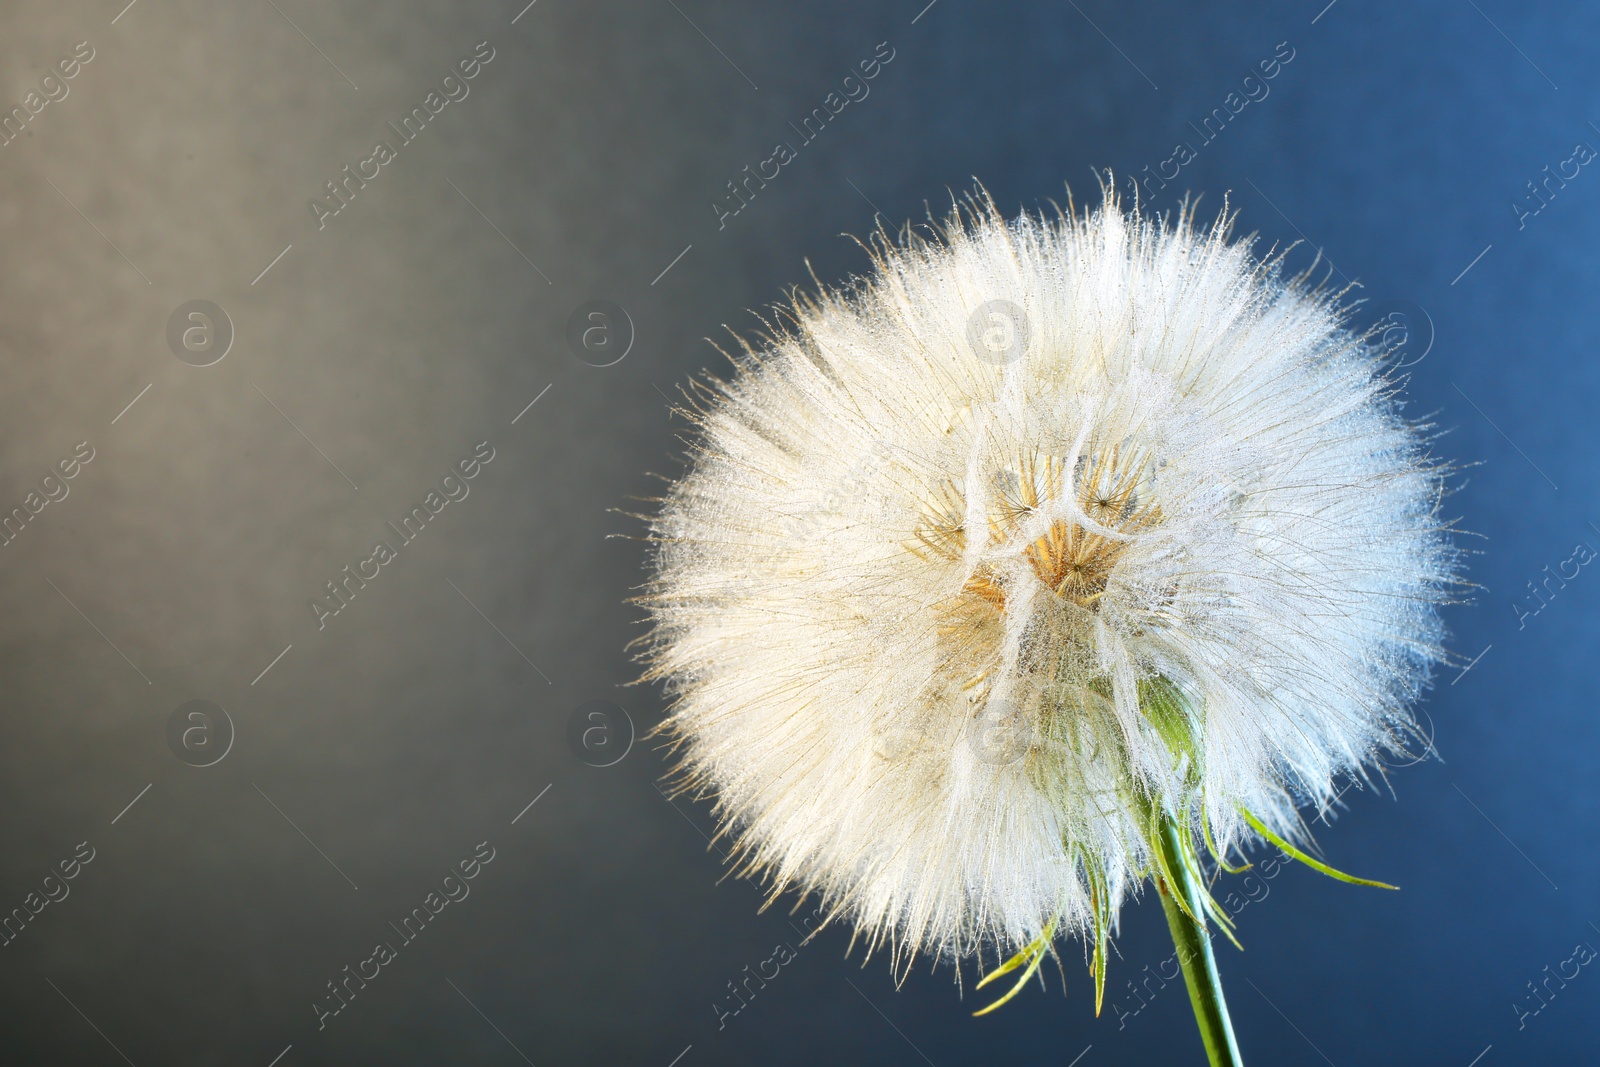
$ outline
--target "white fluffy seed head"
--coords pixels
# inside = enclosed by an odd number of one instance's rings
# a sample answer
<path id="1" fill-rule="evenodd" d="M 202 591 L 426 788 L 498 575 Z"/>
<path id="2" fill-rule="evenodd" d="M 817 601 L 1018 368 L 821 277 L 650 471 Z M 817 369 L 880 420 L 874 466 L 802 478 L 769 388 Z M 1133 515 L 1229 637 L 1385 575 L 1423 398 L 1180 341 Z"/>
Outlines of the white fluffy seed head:
<path id="1" fill-rule="evenodd" d="M 887 942 L 902 960 L 922 948 L 958 957 L 987 947 L 1005 954 L 1042 934 L 1089 928 L 1098 902 L 1112 915 L 1151 868 L 1144 811 L 1162 809 L 1225 851 L 1256 841 L 1243 809 L 1286 838 L 1299 836 L 1298 804 L 1330 804 L 1338 775 L 1363 775 L 1412 728 L 1407 708 L 1441 654 L 1437 607 L 1453 583 L 1458 560 L 1436 511 L 1443 473 L 1400 412 L 1378 350 L 1348 329 L 1340 299 L 1230 240 L 1231 215 L 1198 232 L 1187 206 L 1174 221 L 1125 212 L 1109 189 L 1101 210 L 1003 221 L 984 195 L 959 205 L 931 237 L 874 235 L 872 276 L 792 303 L 759 346 L 743 348 L 734 378 L 696 386 L 699 440 L 653 522 L 655 577 L 641 601 L 652 615 L 648 677 L 666 679 L 676 704 L 664 730 L 677 742 L 684 785 L 712 794 L 747 872 L 762 874 L 771 890 L 815 892 L 872 946 Z"/>

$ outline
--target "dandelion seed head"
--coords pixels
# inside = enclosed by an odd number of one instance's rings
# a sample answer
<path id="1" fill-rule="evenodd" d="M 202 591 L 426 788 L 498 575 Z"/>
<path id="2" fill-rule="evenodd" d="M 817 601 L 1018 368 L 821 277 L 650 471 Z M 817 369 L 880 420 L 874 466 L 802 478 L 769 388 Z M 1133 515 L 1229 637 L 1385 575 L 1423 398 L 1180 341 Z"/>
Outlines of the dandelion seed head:
<path id="1" fill-rule="evenodd" d="M 1362 775 L 1412 729 L 1408 710 L 1442 653 L 1437 607 L 1453 584 L 1458 560 L 1437 511 L 1442 476 L 1368 340 L 1349 329 L 1343 300 L 1232 238 L 1230 213 L 1199 229 L 1188 205 L 1173 219 L 1142 216 L 1107 189 L 1100 209 L 1003 220 L 984 195 L 961 202 L 932 234 L 874 235 L 870 276 L 792 300 L 760 340 L 742 347 L 732 379 L 698 384 L 692 460 L 652 521 L 654 576 L 647 590 L 649 677 L 666 680 L 683 785 L 712 795 L 746 873 L 762 876 L 772 893 L 813 891 L 871 947 L 887 944 L 900 961 L 926 949 L 954 958 L 1089 928 L 1102 903 L 1112 916 L 1151 868 L 1144 811 L 1173 811 L 1222 850 L 1255 843 L 1244 809 L 1285 838 L 1299 836 L 1298 806 L 1330 804 L 1340 775 Z"/>

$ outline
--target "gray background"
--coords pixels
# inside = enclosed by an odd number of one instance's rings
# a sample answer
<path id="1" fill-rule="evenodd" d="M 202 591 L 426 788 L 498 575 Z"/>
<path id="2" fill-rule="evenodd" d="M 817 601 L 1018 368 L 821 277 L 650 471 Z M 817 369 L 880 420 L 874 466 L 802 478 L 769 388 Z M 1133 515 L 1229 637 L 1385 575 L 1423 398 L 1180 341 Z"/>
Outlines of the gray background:
<path id="1" fill-rule="evenodd" d="M 592 698 L 618 701 L 642 735 L 664 712 L 628 658 L 641 615 L 623 603 L 643 573 L 638 523 L 621 515 L 678 468 L 675 384 L 722 361 L 707 341 L 815 272 L 837 281 L 866 262 L 840 234 L 919 217 L 979 177 L 1008 213 L 1094 188 L 1093 167 L 1140 174 L 1285 40 L 1296 58 L 1153 205 L 1169 209 L 1184 188 L 1236 206 L 1265 244 L 1301 240 L 1374 302 L 1411 309 L 1411 412 L 1437 412 L 1442 452 L 1471 467 L 1449 505 L 1474 533 L 1476 604 L 1449 612 L 1459 660 L 1425 705 L 1443 759 L 1393 772 L 1394 793 L 1355 790 L 1322 841 L 1334 864 L 1405 886 L 1389 895 L 1286 869 L 1239 918 L 1247 952 L 1220 955 L 1243 1049 L 1257 1063 L 1573 1064 L 1595 1058 L 1600 982 L 1589 966 L 1538 1002 L 1530 991 L 1586 941 L 1600 947 L 1593 580 L 1585 569 L 1520 626 L 1514 603 L 1596 531 L 1594 306 L 1600 179 L 1586 167 L 1520 228 L 1511 202 L 1583 140 L 1599 146 L 1595 12 L 1579 4 L 1251 5 L 890 3 L 522 2 L 472 4 L 24 0 L 0 14 L 0 106 L 11 108 L 81 39 L 96 55 L 0 154 L 0 511 L 10 512 L 80 440 L 97 455 L 0 554 L 0 909 L 16 908 L 84 840 L 96 857 L 0 954 L 0 1061 L 24 1064 L 598 1063 L 733 1063 L 1196 1062 L 1201 1055 L 1184 993 L 1169 986 L 1143 1007 L 1123 985 L 1171 952 L 1153 901 L 1127 911 L 1101 1019 L 1080 962 L 983 1020 L 941 969 L 920 965 L 897 992 L 883 960 L 848 956 L 842 930 L 820 936 L 719 1030 L 728 985 L 798 935 L 708 849 L 706 807 L 659 795 L 664 755 L 644 740 L 611 768 L 587 766 L 566 739 L 575 708 Z M 485 439 L 496 459 L 320 632 L 307 602 Z M 722 231 L 710 204 L 884 40 L 896 51 L 870 88 Z M 320 1032 L 311 1003 L 484 840 L 496 858 L 396 961 Z M 307 203 L 486 39 L 496 58 L 321 231 Z M 626 360 L 602 370 L 579 361 L 563 339 L 569 314 L 596 297 L 625 307 L 638 336 Z M 214 767 L 185 766 L 166 743 L 168 718 L 191 698 L 225 707 L 237 739 Z M 220 304 L 237 334 L 223 361 L 197 369 L 168 350 L 167 317 L 194 298 Z"/>

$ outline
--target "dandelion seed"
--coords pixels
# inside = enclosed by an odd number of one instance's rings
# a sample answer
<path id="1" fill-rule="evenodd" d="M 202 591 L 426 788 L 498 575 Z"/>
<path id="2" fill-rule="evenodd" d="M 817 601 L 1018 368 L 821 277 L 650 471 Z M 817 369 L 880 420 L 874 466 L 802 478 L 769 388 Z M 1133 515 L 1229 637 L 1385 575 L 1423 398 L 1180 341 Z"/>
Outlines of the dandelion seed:
<path id="1" fill-rule="evenodd" d="M 741 872 L 762 877 L 773 898 L 790 888 L 814 894 L 872 950 L 886 945 L 897 973 L 921 950 L 956 960 L 979 953 L 1033 968 L 1058 936 L 1091 935 L 1097 987 L 1104 989 L 1106 943 L 1122 904 L 1147 876 L 1192 920 L 1228 923 L 1201 888 L 1200 845 L 1217 859 L 1265 840 L 1305 840 L 1297 808 L 1331 805 L 1340 775 L 1360 775 L 1413 730 L 1408 708 L 1443 655 L 1437 607 L 1453 588 L 1459 560 L 1436 510 L 1445 469 L 1427 455 L 1423 429 L 1408 422 L 1373 344 L 1348 329 L 1344 293 L 1323 290 L 1231 238 L 1232 214 L 1198 230 L 1188 204 L 1171 220 L 1125 211 L 1109 187 L 1101 209 L 1004 221 L 984 194 L 960 203 L 931 236 L 874 234 L 870 277 L 792 301 L 759 344 L 742 346 L 733 378 L 695 386 L 698 446 L 652 522 L 655 574 L 641 601 L 652 615 L 647 678 L 666 680 L 682 787 L 711 794 L 733 840 Z"/>

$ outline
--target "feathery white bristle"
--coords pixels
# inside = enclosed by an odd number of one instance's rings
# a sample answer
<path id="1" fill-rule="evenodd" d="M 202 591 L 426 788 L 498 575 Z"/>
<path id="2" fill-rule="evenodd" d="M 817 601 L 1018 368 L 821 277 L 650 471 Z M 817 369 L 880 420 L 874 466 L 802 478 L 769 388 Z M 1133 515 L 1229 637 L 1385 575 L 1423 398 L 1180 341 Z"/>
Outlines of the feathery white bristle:
<path id="1" fill-rule="evenodd" d="M 1148 870 L 1145 838 L 1129 789 L 1208 825 L 1220 850 L 1255 841 L 1241 808 L 1286 838 L 1298 836 L 1297 805 L 1330 803 L 1337 776 L 1361 770 L 1410 728 L 1407 708 L 1441 654 L 1437 606 L 1454 580 L 1457 559 L 1436 511 L 1442 474 L 1396 406 L 1377 351 L 1345 328 L 1339 300 L 1230 240 L 1230 215 L 1197 233 L 1188 207 L 1173 222 L 1124 212 L 1110 190 L 1100 211 L 1003 221 L 985 197 L 956 208 L 935 240 L 874 240 L 874 274 L 846 289 L 797 299 L 769 340 L 744 352 L 733 380 L 703 386 L 694 459 L 654 521 L 656 575 L 649 589 L 651 671 L 677 699 L 666 731 L 680 743 L 686 783 L 711 792 L 746 864 L 774 890 L 816 891 L 871 944 L 954 954 L 1028 944 L 1055 918 L 1066 933 L 1091 923 L 1088 868 L 1098 864 L 1115 910 Z M 1140 707 L 1140 686 L 1157 678 L 1181 691 L 1193 744 L 1174 744 Z M 974 345 L 973 315 L 987 305 L 1022 347 L 1008 360 Z"/>

